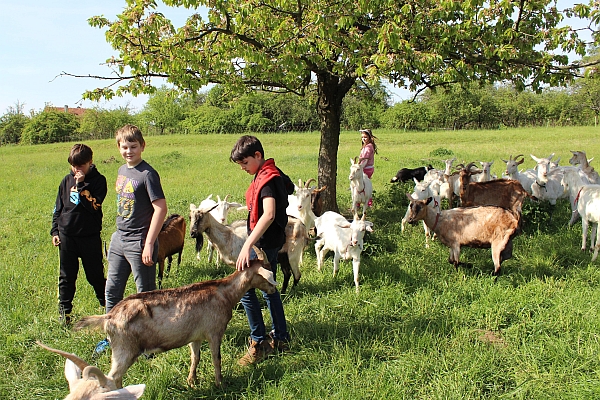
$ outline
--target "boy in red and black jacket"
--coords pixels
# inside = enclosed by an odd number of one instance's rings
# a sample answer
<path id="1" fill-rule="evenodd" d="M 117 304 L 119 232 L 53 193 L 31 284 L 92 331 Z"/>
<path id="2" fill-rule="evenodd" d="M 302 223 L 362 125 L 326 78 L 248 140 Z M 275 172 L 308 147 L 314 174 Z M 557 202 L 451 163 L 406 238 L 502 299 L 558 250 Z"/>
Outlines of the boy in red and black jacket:
<path id="1" fill-rule="evenodd" d="M 255 257 L 252 246 L 256 246 L 264 252 L 271 265 L 275 277 L 277 262 L 277 254 L 286 241 L 285 230 L 288 220 L 286 209 L 288 205 L 286 183 L 289 179 L 276 167 L 273 159 L 265 159 L 262 144 L 255 136 L 241 136 L 231 151 L 230 160 L 237 163 L 245 172 L 255 176 L 246 193 L 246 202 L 249 212 L 247 223 L 248 227 L 248 237 L 237 259 L 236 270 L 242 270 L 250 265 L 250 260 Z M 274 351 L 287 351 L 289 339 L 284 311 L 279 291 L 272 294 L 262 293 L 270 312 L 272 323 L 272 331 L 267 335 L 259 303 L 254 288 L 245 294 L 241 300 L 247 315 L 251 331 L 248 351 L 239 361 L 240 365 L 257 364 Z"/>
<path id="2" fill-rule="evenodd" d="M 68 325 L 71 321 L 72 303 L 75 293 L 80 258 L 88 281 L 94 289 L 97 298 L 101 306 L 105 306 L 105 283 L 102 248 L 102 243 L 100 234 L 102 227 L 102 203 L 107 193 L 107 185 L 106 178 L 98 171 L 93 163 L 93 153 L 91 148 L 84 144 L 76 144 L 71 149 L 68 161 L 71 166 L 71 172 L 63 178 L 59 186 L 53 216 L 51 232 L 53 246 L 59 246 L 60 264 L 59 287 L 59 310 L 61 322 Z"/>

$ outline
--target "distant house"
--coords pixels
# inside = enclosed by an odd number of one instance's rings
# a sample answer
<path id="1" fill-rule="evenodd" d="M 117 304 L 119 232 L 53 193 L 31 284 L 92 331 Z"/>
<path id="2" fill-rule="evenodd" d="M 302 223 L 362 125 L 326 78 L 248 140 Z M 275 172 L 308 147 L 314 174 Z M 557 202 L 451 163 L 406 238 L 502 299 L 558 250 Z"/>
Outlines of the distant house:
<path id="1" fill-rule="evenodd" d="M 65 112 L 79 116 L 83 115 L 87 109 L 79 107 L 73 108 L 72 108 L 67 105 L 63 106 L 65 107 L 47 107 L 44 109 L 48 111 Z"/>

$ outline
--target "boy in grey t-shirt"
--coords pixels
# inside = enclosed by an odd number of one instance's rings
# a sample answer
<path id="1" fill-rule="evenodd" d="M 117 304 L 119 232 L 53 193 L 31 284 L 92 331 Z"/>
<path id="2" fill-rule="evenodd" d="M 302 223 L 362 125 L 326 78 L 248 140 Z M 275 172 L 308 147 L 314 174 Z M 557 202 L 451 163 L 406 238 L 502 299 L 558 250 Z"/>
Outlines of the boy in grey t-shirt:
<path id="1" fill-rule="evenodd" d="M 126 125 L 116 132 L 116 139 L 121 155 L 126 163 L 119 168 L 116 184 L 117 200 L 117 230 L 112 236 L 108 256 L 108 273 L 105 293 L 107 314 L 123 297 L 129 275 L 133 274 L 138 293 L 156 289 L 156 267 L 158 248 L 157 238 L 167 213 L 167 205 L 158 173 L 141 157 L 146 145 L 139 127 Z M 100 353 L 110 345 L 106 339 L 97 344 L 96 353 Z"/>

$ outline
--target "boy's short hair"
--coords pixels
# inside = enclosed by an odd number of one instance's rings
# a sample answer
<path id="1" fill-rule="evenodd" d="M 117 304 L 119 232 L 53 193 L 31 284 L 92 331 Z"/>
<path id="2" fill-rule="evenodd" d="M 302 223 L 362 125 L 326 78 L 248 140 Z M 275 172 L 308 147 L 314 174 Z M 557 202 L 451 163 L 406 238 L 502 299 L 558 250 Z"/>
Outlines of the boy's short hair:
<path id="1" fill-rule="evenodd" d="M 230 159 L 233 162 L 238 162 L 242 161 L 245 157 L 254 157 L 257 150 L 261 155 L 264 159 L 264 151 L 261 143 L 257 137 L 248 135 L 244 135 L 238 139 L 231 152 Z"/>
<path id="2" fill-rule="evenodd" d="M 71 149 L 68 159 L 69 164 L 73 166 L 80 166 L 92 161 L 93 157 L 93 153 L 91 148 L 84 144 L 75 144 Z"/>
<path id="3" fill-rule="evenodd" d="M 141 130 L 136 126 L 131 124 L 127 124 L 121 128 L 117 131 L 115 137 L 118 146 L 122 142 L 139 142 L 141 146 L 145 145 L 145 141 L 142 134 Z"/>

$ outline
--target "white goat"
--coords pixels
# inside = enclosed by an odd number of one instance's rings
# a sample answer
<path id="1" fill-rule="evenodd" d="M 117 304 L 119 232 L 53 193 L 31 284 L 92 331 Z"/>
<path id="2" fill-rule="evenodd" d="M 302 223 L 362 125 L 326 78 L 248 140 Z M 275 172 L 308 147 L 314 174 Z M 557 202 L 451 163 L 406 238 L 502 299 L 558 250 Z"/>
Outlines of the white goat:
<path id="1" fill-rule="evenodd" d="M 437 236 L 442 243 L 450 248 L 450 255 L 448 261 L 456 267 L 460 264 L 459 258 L 461 246 L 480 248 L 491 248 L 494 265 L 494 275 L 499 275 L 502 261 L 512 257 L 512 239 L 519 231 L 519 217 L 512 212 L 501 207 L 491 206 L 470 207 L 439 211 L 428 205 L 433 199 L 421 200 L 412 199 L 407 193 L 410 203 L 410 213 L 408 219 L 409 224 L 416 224 L 419 220 L 423 220 Z"/>
<path id="2" fill-rule="evenodd" d="M 586 177 L 590 184 L 600 184 L 600 176 L 598 173 L 589 163 L 592 159 L 588 160 L 585 151 L 571 151 L 573 155 L 569 162 L 570 164 L 575 166 L 579 165 L 583 173 Z"/>
<path id="3" fill-rule="evenodd" d="M 440 188 L 442 184 L 439 180 L 435 179 L 430 182 L 420 182 L 415 179 L 415 187 L 413 192 L 410 196 L 416 200 L 424 200 L 430 197 L 434 198 L 434 206 L 438 208 L 438 212 L 441 207 L 440 204 L 441 199 L 440 196 Z M 425 233 L 425 247 L 429 249 L 429 240 L 432 236 L 430 230 L 423 220 L 423 226 Z M 410 212 L 410 208 L 409 206 L 401 222 L 401 232 L 404 232 L 407 221 Z"/>
<path id="4" fill-rule="evenodd" d="M 484 182 L 492 180 L 491 170 L 491 166 L 492 166 L 494 161 L 489 162 L 485 162 L 479 161 L 482 167 L 481 172 L 482 170 L 482 172 L 471 175 L 471 181 L 476 182 Z"/>
<path id="5" fill-rule="evenodd" d="M 326 186 L 321 188 L 309 187 L 309 184 L 315 180 L 311 178 L 303 184 L 300 178 L 298 186 L 294 185 L 295 191 L 295 195 L 288 195 L 288 202 L 289 204 L 286 210 L 287 215 L 300 219 L 305 226 L 307 230 L 313 229 L 316 216 L 312 209 L 312 197 L 318 193 L 326 189 Z"/>
<path id="6" fill-rule="evenodd" d="M 234 266 L 245 241 L 248 237 L 246 221 L 235 221 L 229 225 L 224 225 L 217 222 L 210 212 L 210 208 L 197 207 L 191 203 L 190 208 L 190 235 L 197 240 L 196 248 L 201 250 L 203 242 L 202 233 L 205 233 L 220 253 L 222 261 L 227 265 Z M 285 228 L 286 241 L 279 253 L 278 260 L 284 276 L 281 294 L 286 292 L 291 275 L 294 275 L 294 287 L 301 278 L 300 266 L 302 262 L 302 254 L 308 240 L 308 236 L 306 228 L 300 220 L 290 217 Z"/>
<path id="7" fill-rule="evenodd" d="M 315 224 L 318 234 L 318 238 L 315 244 L 315 251 L 317 258 L 317 267 L 320 272 L 325 255 L 330 251 L 334 251 L 333 270 L 333 274 L 334 278 L 339 268 L 339 263 L 340 259 L 348 260 L 352 258 L 353 264 L 354 281 L 357 293 L 359 290 L 359 279 L 360 257 L 364 244 L 363 240 L 366 231 L 372 232 L 372 223 L 365 220 L 365 213 L 360 220 L 355 212 L 352 223 L 348 222 L 343 216 L 331 211 L 327 211 L 321 216 L 316 218 Z"/>
<path id="8" fill-rule="evenodd" d="M 562 175 L 562 170 L 558 168 L 551 169 L 551 160 L 555 153 L 552 153 L 548 158 L 538 158 L 531 154 L 532 159 L 537 162 L 537 175 L 536 180 L 531 187 L 533 196 L 540 200 L 548 201 L 552 205 L 556 204 L 557 199 L 566 197 L 566 193 L 561 183 Z"/>
<path id="9" fill-rule="evenodd" d="M 600 221 L 600 185 L 586 185 L 577 171 L 569 169 L 565 171 L 562 179 L 562 183 L 570 194 L 573 213 L 571 220 L 568 222 L 571 226 L 576 218 L 575 213 L 582 217 L 582 244 L 581 249 L 586 251 L 586 244 L 588 225 L 592 223 L 591 248 L 595 250 L 591 261 L 595 261 L 598 255 L 600 236 L 600 231 L 597 226 Z"/>
<path id="10" fill-rule="evenodd" d="M 217 194 L 217 201 L 211 200 L 212 194 L 210 194 L 207 198 L 200 203 L 199 207 L 206 208 L 212 208 L 211 214 L 220 224 L 226 224 L 228 214 L 231 209 L 237 209 L 243 207 L 241 203 L 227 201 L 229 195 L 226 195 L 222 201 Z M 212 262 L 214 247 L 209 238 L 207 241 L 208 263 Z M 217 250 L 216 258 L 215 259 L 217 267 L 220 262 L 220 255 Z M 197 248 L 197 259 L 200 260 L 200 252 Z"/>
<path id="11" fill-rule="evenodd" d="M 191 352 L 191 362 L 187 383 L 193 387 L 196 379 L 196 370 L 199 360 L 200 346 L 205 340 L 209 342 L 214 370 L 216 386 L 220 386 L 222 382 L 220 347 L 224 333 L 231 318 L 233 309 L 247 291 L 253 288 L 258 288 L 270 294 L 274 293 L 277 285 L 264 254 L 255 247 L 259 259 L 252 261 L 249 267 L 221 279 L 196 283 L 177 288 L 166 289 L 144 292 L 131 295 L 119 302 L 108 314 L 84 317 L 75 325 L 75 331 L 84 328 L 100 329 L 105 332 L 110 342 L 112 352 L 110 376 L 119 388 L 122 384 L 122 378 L 128 369 L 143 352 L 149 354 L 163 352 L 189 344 Z"/>
<path id="12" fill-rule="evenodd" d="M 352 201 L 352 205 L 351 209 L 354 214 L 358 212 L 358 208 L 362 203 L 362 214 L 365 215 L 366 210 L 369 200 L 371 200 L 373 191 L 372 182 L 364 172 L 363 169 L 366 162 L 358 163 L 354 159 L 350 159 L 351 164 L 349 177 Z"/>
<path id="13" fill-rule="evenodd" d="M 537 171 L 531 169 L 521 172 L 518 170 L 518 166 L 524 163 L 524 158 L 522 154 L 520 154 L 512 158 L 512 155 L 509 156 L 509 160 L 501 160 L 506 163 L 506 167 L 505 174 L 508 179 L 518 180 L 521 184 L 524 189 L 530 194 L 532 194 L 532 186 L 537 178 Z M 519 156 L 521 158 L 519 161 Z"/>
<path id="14" fill-rule="evenodd" d="M 113 378 L 104 374 L 98 367 L 88 365 L 84 360 L 73 354 L 49 347 L 37 341 L 37 344 L 48 351 L 56 353 L 66 358 L 65 365 L 65 376 L 69 384 L 70 393 L 64 400 L 102 400 L 106 399 L 121 400 L 130 400 L 139 399 L 145 391 L 145 384 L 131 385 L 124 388 L 118 389 Z"/>

